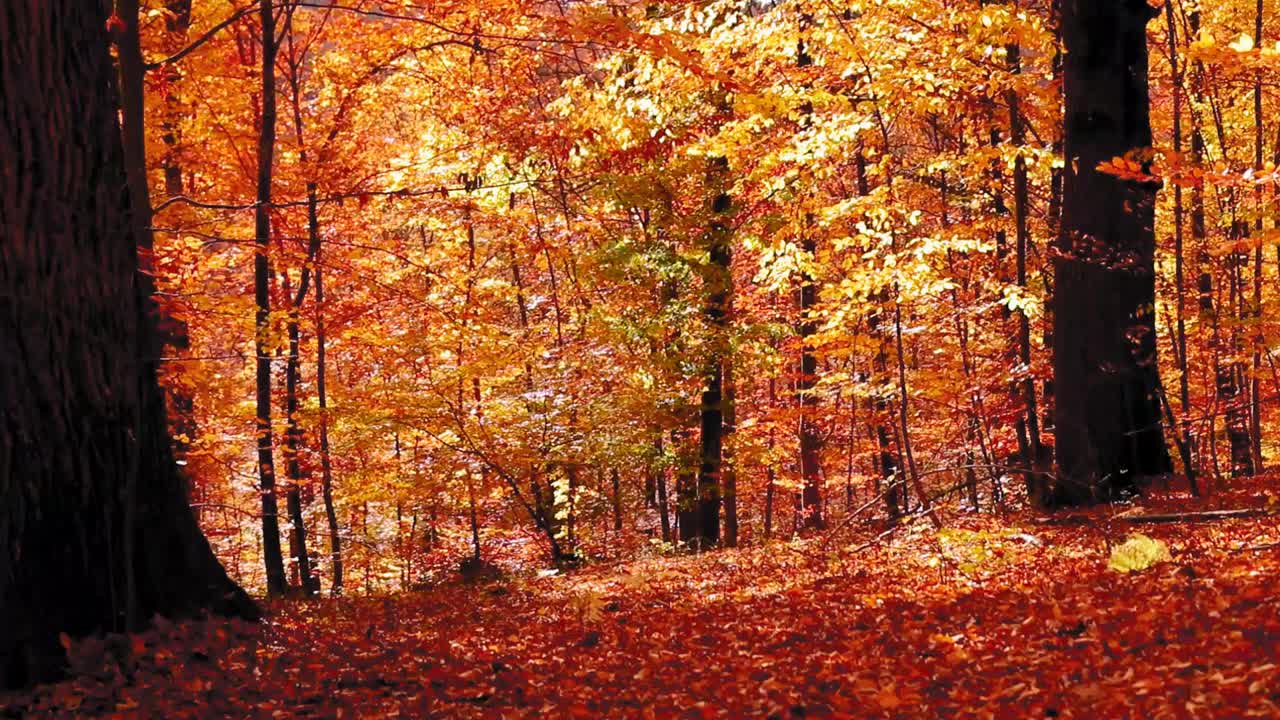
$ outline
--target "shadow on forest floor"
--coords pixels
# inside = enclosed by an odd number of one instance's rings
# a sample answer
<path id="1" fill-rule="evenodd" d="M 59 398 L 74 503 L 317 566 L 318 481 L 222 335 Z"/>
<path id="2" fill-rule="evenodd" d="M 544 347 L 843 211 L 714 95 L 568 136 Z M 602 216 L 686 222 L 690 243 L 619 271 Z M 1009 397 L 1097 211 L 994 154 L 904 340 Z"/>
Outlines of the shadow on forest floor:
<path id="1" fill-rule="evenodd" d="M 141 636 L 72 643 L 75 677 L 22 695 L 0 696 L 7 708 L 0 716 L 153 718 L 702 717 L 1274 717 L 1280 714 L 1280 533 L 1274 515 L 1129 526 L 1112 507 L 1045 520 L 1023 512 L 1006 516 L 946 515 L 944 531 L 916 523 L 868 546 L 880 529 L 696 556 L 644 559 L 562 575 L 509 578 L 490 586 L 455 584 L 393 597 L 322 600 L 275 605 L 262 625 L 217 621 L 160 625 Z M 1110 550 L 1135 529 L 1167 544 L 1172 559 L 1131 574 L 1108 569 Z M 1147 512 L 1274 505 L 1274 496 L 1252 486 L 1248 493 L 1218 495 L 1209 503 L 1169 496 L 1147 500 Z"/>

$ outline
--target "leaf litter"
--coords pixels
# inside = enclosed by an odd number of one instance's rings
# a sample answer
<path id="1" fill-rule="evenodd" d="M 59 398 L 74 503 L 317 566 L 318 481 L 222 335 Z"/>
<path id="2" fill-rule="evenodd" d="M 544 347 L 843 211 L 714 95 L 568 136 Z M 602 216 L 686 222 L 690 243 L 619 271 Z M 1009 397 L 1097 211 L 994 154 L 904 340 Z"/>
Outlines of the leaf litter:
<path id="1" fill-rule="evenodd" d="M 905 526 L 870 546 L 858 538 L 819 537 L 695 555 L 647 557 L 565 573 L 525 572 L 489 584 L 451 583 L 391 597 L 275 602 L 261 625 L 215 619 L 174 623 L 160 620 L 144 634 L 67 640 L 72 671 L 67 681 L 0 697 L 3 717 L 202 718 L 619 718 L 1274 717 L 1280 714 L 1280 532 L 1272 515 L 1147 526 L 1139 537 L 1109 510 L 1095 510 L 1062 522 L 1045 522 L 1029 514 L 955 516 L 941 532 L 922 524 Z"/>

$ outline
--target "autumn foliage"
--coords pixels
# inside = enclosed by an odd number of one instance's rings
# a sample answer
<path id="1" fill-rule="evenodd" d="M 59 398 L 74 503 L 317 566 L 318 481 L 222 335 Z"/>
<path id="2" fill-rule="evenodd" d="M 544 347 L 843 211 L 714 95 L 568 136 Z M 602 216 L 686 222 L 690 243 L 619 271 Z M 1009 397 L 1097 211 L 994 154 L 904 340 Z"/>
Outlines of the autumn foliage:
<path id="1" fill-rule="evenodd" d="M 172 439 L 199 523 L 232 579 L 269 602 L 268 622 L 164 623 L 141 634 L 66 638 L 74 679 L 10 698 L 18 711 L 64 717 L 534 717 L 1131 717 L 1274 716 L 1279 699 L 1272 484 L 1280 382 L 1273 356 L 1280 274 L 1276 16 L 1273 3 L 1124 2 L 1145 20 L 1151 142 L 1079 167 L 1080 121 L 1067 118 L 1062 3 L 1045 0 L 709 0 L 704 2 L 147 0 L 104 17 L 126 90 L 141 87 L 139 112 L 122 105 L 126 157 L 133 127 L 152 214 L 144 269 L 155 277 Z M 1100 277 L 1132 271 L 1155 297 L 1118 320 L 1150 392 L 1129 404 L 1115 446 L 1142 432 L 1161 451 L 1152 463 L 1091 478 L 1087 493 L 1054 491 L 1062 470 L 1089 464 L 1054 456 L 1058 410 L 1119 386 L 1059 383 L 1054 334 L 1080 308 L 1053 304 L 1079 241 L 1081 176 L 1125 187 L 1124 211 L 1152 248 L 1109 253 Z M 1060 504 L 1123 499 L 1136 489 L 1145 503 L 1050 514 Z M 1102 448 L 1099 421 L 1070 437 Z"/>

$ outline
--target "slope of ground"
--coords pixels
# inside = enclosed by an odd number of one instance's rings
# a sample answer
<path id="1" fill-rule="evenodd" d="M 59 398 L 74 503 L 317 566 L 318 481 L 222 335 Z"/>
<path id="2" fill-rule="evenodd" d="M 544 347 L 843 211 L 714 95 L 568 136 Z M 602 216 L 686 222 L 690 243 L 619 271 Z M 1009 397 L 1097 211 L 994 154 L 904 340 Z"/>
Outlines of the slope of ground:
<path id="1" fill-rule="evenodd" d="M 842 717 L 1274 717 L 1280 714 L 1280 531 L 1273 516 L 1129 525 L 1113 509 L 1055 518 L 947 516 L 941 532 L 919 522 L 871 542 L 881 529 L 862 528 L 796 542 L 692 556 L 650 557 L 569 574 L 532 574 L 482 586 L 455 584 L 390 598 L 329 600 L 280 604 L 261 626 L 222 622 L 162 624 L 146 635 L 70 642 L 77 676 L 63 683 L 4 698 L 8 717 L 344 717 L 815 718 Z M 1136 530 L 1167 543 L 1172 558 L 1137 572 L 1121 573 L 1107 567 L 1115 545 Z M 1264 511 L 1268 499 L 1255 494 L 1248 499 Z M 1180 509 L 1167 499 L 1159 510 Z"/>

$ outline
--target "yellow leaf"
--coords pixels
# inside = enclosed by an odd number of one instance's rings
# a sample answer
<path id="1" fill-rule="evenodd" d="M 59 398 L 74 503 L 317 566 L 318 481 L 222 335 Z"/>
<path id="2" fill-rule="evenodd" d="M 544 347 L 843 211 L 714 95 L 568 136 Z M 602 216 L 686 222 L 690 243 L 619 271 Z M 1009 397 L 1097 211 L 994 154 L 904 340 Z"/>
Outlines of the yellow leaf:
<path id="1" fill-rule="evenodd" d="M 1229 45 L 1229 48 L 1237 52 L 1248 52 L 1254 48 L 1254 41 L 1252 37 L 1246 33 L 1242 33 L 1237 40 Z"/>
<path id="2" fill-rule="evenodd" d="M 1143 534 L 1133 534 L 1123 543 L 1113 549 L 1107 568 L 1117 572 L 1124 573 L 1143 570 L 1161 562 L 1166 562 L 1172 559 L 1167 545 L 1162 541 L 1153 539 Z"/>

